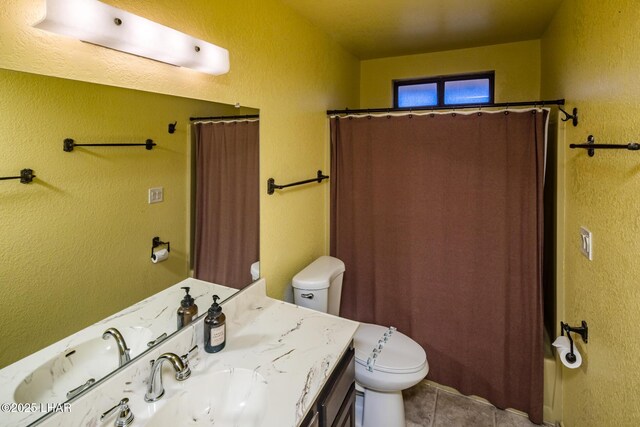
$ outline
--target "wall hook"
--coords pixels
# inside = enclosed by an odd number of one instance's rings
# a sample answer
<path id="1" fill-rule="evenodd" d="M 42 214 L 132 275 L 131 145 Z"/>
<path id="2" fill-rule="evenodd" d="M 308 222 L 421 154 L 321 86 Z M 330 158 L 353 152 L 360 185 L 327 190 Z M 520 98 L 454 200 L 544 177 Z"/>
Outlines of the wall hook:
<path id="1" fill-rule="evenodd" d="M 174 134 L 176 130 L 177 121 L 173 122 L 175 123 L 169 123 L 168 126 L 168 133 L 170 134 Z"/>
<path id="2" fill-rule="evenodd" d="M 573 108 L 573 114 L 570 114 L 560 107 L 558 107 L 559 109 L 565 116 L 565 117 L 560 119 L 564 122 L 565 122 L 569 120 L 572 120 L 573 125 L 575 128 L 578 124 L 578 110 L 577 108 Z"/>

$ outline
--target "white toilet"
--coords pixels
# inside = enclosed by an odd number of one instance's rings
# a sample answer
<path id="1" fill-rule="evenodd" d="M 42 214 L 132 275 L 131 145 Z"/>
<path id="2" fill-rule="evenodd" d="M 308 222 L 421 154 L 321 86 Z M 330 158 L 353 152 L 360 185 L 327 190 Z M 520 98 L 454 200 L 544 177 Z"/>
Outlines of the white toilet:
<path id="1" fill-rule="evenodd" d="M 356 365 L 356 385 L 359 392 L 356 398 L 356 427 L 405 427 L 405 422 L 402 390 L 414 386 L 426 376 L 429 369 L 424 349 L 412 339 L 390 327 L 361 323 L 354 337 Z M 345 266 L 341 260 L 328 256 L 321 256 L 293 277 L 294 300 L 297 305 L 329 313 L 338 316 L 339 312 L 343 277 Z"/>

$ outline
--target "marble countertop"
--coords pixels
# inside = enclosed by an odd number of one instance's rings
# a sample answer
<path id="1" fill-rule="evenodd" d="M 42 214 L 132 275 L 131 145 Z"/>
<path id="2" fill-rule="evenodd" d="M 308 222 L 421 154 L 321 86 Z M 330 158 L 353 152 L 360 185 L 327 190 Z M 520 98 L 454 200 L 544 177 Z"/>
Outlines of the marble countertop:
<path id="1" fill-rule="evenodd" d="M 61 412 L 46 419 L 41 425 L 48 427 L 59 426 L 90 426 L 113 425 L 113 420 L 99 422 L 99 415 L 124 397 L 128 398 L 135 417 L 132 427 L 153 425 L 154 415 L 168 405 L 200 377 L 219 371 L 245 369 L 258 373 L 265 381 L 267 393 L 266 407 L 261 415 L 261 427 L 296 427 L 302 421 L 338 362 L 350 345 L 359 323 L 265 297 L 265 280 L 259 280 L 222 305 L 227 319 L 227 338 L 225 347 L 220 353 L 210 354 L 205 352 L 203 346 L 203 319 L 187 327 L 168 342 L 163 342 L 130 367 L 119 372 L 96 389 L 73 402 L 68 412 Z M 165 352 L 186 353 L 194 344 L 199 346 L 198 354 L 191 360 L 192 377 L 180 383 L 174 379 L 169 368 L 164 374 L 165 395 L 158 401 L 149 405 L 143 399 L 150 370 L 150 361 Z M 225 427 L 235 423 L 210 421 L 209 425 Z"/>
<path id="2" fill-rule="evenodd" d="M 211 304 L 211 295 L 218 294 L 223 301 L 239 290 L 194 279 L 189 278 L 86 328 L 16 362 L 0 370 L 0 404 L 23 403 L 38 403 L 31 412 L 17 411 L 0 411 L 0 425 L 20 426 L 29 424 L 45 414 L 49 403 L 59 404 L 66 401 L 66 389 L 54 390 L 45 402 L 27 402 L 15 395 L 15 391 L 21 384 L 33 381 L 32 372 L 52 360 L 58 358 L 90 340 L 101 339 L 103 332 L 108 328 L 118 328 L 131 350 L 132 359 L 148 349 L 147 342 L 155 339 L 163 333 L 171 334 L 176 331 L 177 325 L 176 311 L 184 294 L 183 286 L 191 286 L 191 295 L 195 298 L 200 314 L 205 312 Z M 69 367 L 64 364 L 56 362 L 42 371 L 51 377 L 45 381 L 56 381 Z M 101 366 L 102 372 L 110 372 L 118 368 L 118 360 L 116 352 L 111 362 L 114 366 Z M 115 346 L 115 340 L 109 339 L 105 343 Z"/>

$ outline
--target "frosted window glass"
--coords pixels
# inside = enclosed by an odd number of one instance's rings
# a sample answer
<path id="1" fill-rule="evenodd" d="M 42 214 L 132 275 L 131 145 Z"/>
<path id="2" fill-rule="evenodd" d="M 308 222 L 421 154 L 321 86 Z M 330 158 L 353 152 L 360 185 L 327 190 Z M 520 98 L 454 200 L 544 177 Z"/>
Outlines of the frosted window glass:
<path id="1" fill-rule="evenodd" d="M 427 84 L 404 85 L 398 87 L 398 107 L 409 107 L 430 106 L 434 106 L 438 105 L 437 83 L 425 83 Z"/>
<path id="2" fill-rule="evenodd" d="M 445 105 L 450 104 L 465 104 L 488 103 L 490 102 L 490 88 L 489 79 L 475 79 L 473 80 L 445 81 L 444 100 Z"/>

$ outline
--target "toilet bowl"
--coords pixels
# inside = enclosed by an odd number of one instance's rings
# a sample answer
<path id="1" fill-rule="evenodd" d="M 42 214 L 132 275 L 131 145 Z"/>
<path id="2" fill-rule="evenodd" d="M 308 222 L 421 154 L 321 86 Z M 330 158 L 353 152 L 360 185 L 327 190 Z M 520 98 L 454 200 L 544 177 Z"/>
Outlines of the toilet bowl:
<path id="1" fill-rule="evenodd" d="M 424 349 L 413 340 L 392 327 L 361 323 L 354 337 L 356 366 L 355 373 L 357 389 L 362 391 L 358 396 L 356 403 L 356 427 L 404 427 L 405 423 L 402 390 L 414 386 L 427 375 L 429 367 Z M 333 257 L 323 255 L 293 277 L 294 300 L 297 305 L 339 316 L 342 280 L 345 269 L 343 261 Z"/>

